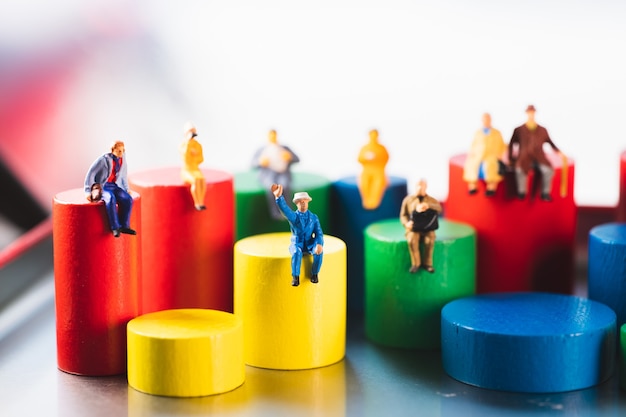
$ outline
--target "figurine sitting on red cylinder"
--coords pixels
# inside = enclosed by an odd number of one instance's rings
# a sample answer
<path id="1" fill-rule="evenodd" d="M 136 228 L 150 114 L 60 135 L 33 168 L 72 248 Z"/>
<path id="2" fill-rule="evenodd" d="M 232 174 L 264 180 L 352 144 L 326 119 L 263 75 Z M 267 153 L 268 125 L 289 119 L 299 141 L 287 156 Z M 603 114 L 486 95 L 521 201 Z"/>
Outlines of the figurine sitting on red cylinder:
<path id="1" fill-rule="evenodd" d="M 201 211 L 207 209 L 204 202 L 206 191 L 206 181 L 202 172 L 199 166 L 204 160 L 202 146 L 196 139 L 197 135 L 196 127 L 192 123 L 188 122 L 185 126 L 184 131 L 185 141 L 180 145 L 179 150 L 184 164 L 181 170 L 181 177 L 185 183 L 190 184 L 190 191 L 196 210 Z"/>
<path id="2" fill-rule="evenodd" d="M 283 186 L 278 184 L 271 185 L 271 191 L 275 197 L 276 203 L 280 211 L 289 223 L 292 235 L 289 250 L 292 255 L 291 263 L 292 275 L 292 286 L 299 286 L 300 271 L 303 254 L 313 254 L 313 260 L 311 274 L 311 283 L 318 283 L 318 276 L 321 266 L 323 258 L 323 234 L 318 216 L 308 210 L 308 203 L 312 200 L 307 192 L 299 192 L 294 194 L 293 202 L 295 203 L 298 209 L 294 211 L 289 208 L 283 196 Z"/>
<path id="3" fill-rule="evenodd" d="M 96 202 L 99 194 L 105 205 L 110 227 L 114 236 L 119 237 L 121 233 L 136 235 L 135 230 L 131 229 L 129 224 L 133 200 L 128 192 L 127 169 L 125 158 L 125 147 L 123 141 L 115 141 L 111 148 L 111 152 L 103 155 L 94 161 L 86 174 L 84 188 L 89 201 Z M 101 194 L 97 191 L 101 187 Z"/>
<path id="4" fill-rule="evenodd" d="M 405 234 L 407 240 L 411 261 L 410 273 L 416 273 L 420 267 L 431 273 L 434 273 L 433 261 L 433 257 L 435 241 L 436 236 L 435 231 L 438 227 L 438 215 L 442 209 L 440 203 L 434 198 L 426 194 L 427 182 L 423 179 L 417 183 L 416 195 L 409 195 L 405 197 L 402 203 L 400 214 L 400 220 L 406 230 Z M 424 262 L 420 261 L 422 259 L 419 246 L 421 240 L 423 240 L 424 246 Z"/>
<path id="5" fill-rule="evenodd" d="M 541 174 L 541 199 L 544 201 L 552 201 L 551 193 L 554 170 L 547 158 L 543 150 L 543 145 L 546 143 L 565 160 L 565 158 L 550 138 L 546 129 L 535 122 L 535 113 L 536 109 L 533 105 L 529 105 L 526 110 L 527 120 L 525 124 L 515 128 L 509 144 L 509 157 L 510 165 L 515 168 L 517 187 L 517 194 L 519 199 L 525 199 L 527 192 L 527 173 L 533 169 L 538 169 Z"/>

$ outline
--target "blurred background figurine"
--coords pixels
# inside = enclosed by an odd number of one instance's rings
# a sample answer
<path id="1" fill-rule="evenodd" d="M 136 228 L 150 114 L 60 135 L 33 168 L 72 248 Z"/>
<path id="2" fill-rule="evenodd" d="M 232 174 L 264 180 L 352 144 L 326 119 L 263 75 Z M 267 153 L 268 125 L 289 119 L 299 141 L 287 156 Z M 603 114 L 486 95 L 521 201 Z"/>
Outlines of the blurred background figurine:
<path id="1" fill-rule="evenodd" d="M 103 155 L 94 161 L 90 167 L 85 177 L 84 190 L 89 201 L 96 202 L 101 198 L 104 202 L 110 227 L 114 236 L 119 237 L 121 233 L 135 235 L 136 231 L 130 228 L 130 218 L 133 200 L 128 191 L 127 168 L 124 141 L 115 141 L 111 148 L 111 152 Z"/>
<path id="2" fill-rule="evenodd" d="M 407 195 L 402 202 L 400 214 L 400 220 L 405 229 L 405 233 L 411 260 L 410 273 L 416 273 L 420 267 L 431 273 L 435 271 L 433 265 L 433 258 L 436 235 L 435 231 L 438 227 L 438 216 L 442 209 L 441 205 L 437 200 L 426 193 L 427 188 L 427 184 L 426 180 L 422 179 L 417 183 L 415 195 Z M 424 247 L 424 256 L 422 257 L 420 253 L 420 241 L 423 241 Z"/>
<path id="3" fill-rule="evenodd" d="M 270 215 L 275 219 L 282 220 L 283 218 L 275 203 L 274 195 L 269 191 L 273 184 L 281 184 L 286 195 L 290 195 L 292 179 L 291 170 L 291 164 L 299 162 L 299 158 L 289 147 L 279 144 L 277 140 L 277 134 L 275 130 L 270 130 L 268 134 L 268 143 L 257 150 L 253 157 L 252 164 L 253 168 L 259 169 L 258 178 L 263 188 L 267 190 L 268 207 Z"/>
<path id="4" fill-rule="evenodd" d="M 292 256 L 291 262 L 292 276 L 292 286 L 298 286 L 299 282 L 302 259 L 304 254 L 312 254 L 313 258 L 311 273 L 311 283 L 319 283 L 318 275 L 323 261 L 323 244 L 324 246 L 323 234 L 318 216 L 308 210 L 308 204 L 312 199 L 307 192 L 298 192 L 294 194 L 293 202 L 297 205 L 297 210 L 291 210 L 287 204 L 283 195 L 284 189 L 282 185 L 278 184 L 273 184 L 270 189 L 275 199 L 275 203 L 289 223 L 292 235 L 289 250 Z"/>
<path id="5" fill-rule="evenodd" d="M 362 165 L 362 172 L 359 178 L 358 185 L 362 200 L 363 208 L 370 210 L 376 209 L 380 204 L 385 192 L 388 182 L 385 173 L 385 167 L 389 159 L 388 153 L 385 147 L 378 142 L 378 131 L 374 129 L 369 132 L 369 142 L 361 148 L 358 158 L 358 162 Z"/>
<path id="6" fill-rule="evenodd" d="M 530 170 L 537 169 L 541 174 L 541 199 L 544 201 L 552 201 L 551 195 L 552 181 L 554 170 L 544 152 L 543 147 L 546 143 L 566 161 L 565 155 L 560 152 L 549 136 L 546 128 L 537 124 L 535 120 L 535 114 L 536 110 L 533 105 L 529 105 L 526 110 L 527 118 L 526 123 L 514 129 L 512 137 L 509 144 L 509 157 L 510 165 L 515 168 L 517 187 L 517 194 L 519 199 L 525 199 L 527 192 L 527 175 Z M 566 169 L 567 165 L 565 162 L 563 169 Z"/>
<path id="7" fill-rule="evenodd" d="M 492 196 L 495 194 L 498 184 L 503 179 L 504 171 L 504 166 L 502 159 L 506 153 L 507 147 L 503 139 L 500 131 L 492 127 L 491 122 L 491 117 L 489 113 L 484 113 L 482 117 L 482 128 L 476 131 L 471 147 L 466 157 L 463 174 L 463 178 L 468 184 L 468 191 L 470 195 L 477 194 L 477 183 L 479 179 L 483 179 L 486 184 L 486 196 Z"/>
<path id="8" fill-rule="evenodd" d="M 200 143 L 195 139 L 197 135 L 196 128 L 191 122 L 187 122 L 184 128 L 184 142 L 180 145 L 179 150 L 183 160 L 183 166 L 181 172 L 181 177 L 184 182 L 190 184 L 190 191 L 196 210 L 200 211 L 207 209 L 204 203 L 206 191 L 206 182 L 203 174 L 199 166 L 204 160 L 202 147 Z"/>

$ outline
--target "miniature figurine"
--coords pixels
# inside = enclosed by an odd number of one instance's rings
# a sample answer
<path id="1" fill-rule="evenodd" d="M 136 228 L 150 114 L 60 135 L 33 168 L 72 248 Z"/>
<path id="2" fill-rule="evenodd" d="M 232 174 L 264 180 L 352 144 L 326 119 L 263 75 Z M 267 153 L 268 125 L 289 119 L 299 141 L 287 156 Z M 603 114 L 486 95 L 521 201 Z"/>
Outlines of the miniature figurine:
<path id="1" fill-rule="evenodd" d="M 533 105 L 529 105 L 526 110 L 527 120 L 525 124 L 515 128 L 509 144 L 509 156 L 510 166 L 515 168 L 517 187 L 517 194 L 519 199 L 524 199 L 527 193 L 527 173 L 532 169 L 538 169 L 541 174 L 541 200 L 546 201 L 552 201 L 551 195 L 552 181 L 554 170 L 547 158 L 543 150 L 543 146 L 546 142 L 565 160 L 565 156 L 559 150 L 550 138 L 546 129 L 536 123 L 535 118 L 536 109 Z"/>
<path id="2" fill-rule="evenodd" d="M 358 185 L 362 200 L 363 209 L 374 210 L 379 206 L 384 195 L 388 182 L 385 173 L 385 167 L 389 159 L 388 153 L 385 147 L 378 142 L 378 131 L 374 129 L 369 132 L 369 143 L 361 148 L 358 158 L 358 162 L 362 165 L 363 169 L 358 182 Z"/>
<path id="3" fill-rule="evenodd" d="M 196 128 L 192 123 L 188 122 L 185 126 L 184 131 L 185 141 L 180 145 L 179 150 L 184 162 L 181 172 L 182 180 L 186 183 L 190 184 L 190 190 L 195 208 L 199 211 L 207 209 L 204 202 L 206 191 L 206 182 L 203 173 L 198 166 L 204 161 L 202 147 L 200 143 L 195 139 L 197 135 Z"/>
<path id="4" fill-rule="evenodd" d="M 427 188 L 427 184 L 426 180 L 422 179 L 417 183 L 415 195 L 407 195 L 402 202 L 400 214 L 400 220 L 406 230 L 405 233 L 408 245 L 411 261 L 410 273 L 416 273 L 420 267 L 424 269 L 430 273 L 434 273 L 433 260 L 433 256 L 436 236 L 435 231 L 438 227 L 438 215 L 442 209 L 441 205 L 437 200 L 426 193 Z M 420 239 L 424 244 L 424 262 L 421 261 L 420 246 Z"/>
<path id="5" fill-rule="evenodd" d="M 258 178 L 264 189 L 270 190 L 272 184 L 282 184 L 285 195 L 290 195 L 292 178 L 291 171 L 291 164 L 299 162 L 299 158 L 289 147 L 278 144 L 276 130 L 270 130 L 268 136 L 268 144 L 258 149 L 253 158 L 252 167 L 259 169 Z M 268 199 L 268 207 L 271 217 L 278 220 L 283 220 L 283 217 L 274 202 L 274 197 L 272 193 L 268 191 L 266 194 Z"/>
<path id="6" fill-rule="evenodd" d="M 281 184 L 272 184 L 271 191 L 275 198 L 275 202 L 279 210 L 289 222 L 292 235 L 289 250 L 292 255 L 291 263 L 292 275 L 292 286 L 299 286 L 300 270 L 303 254 L 312 254 L 313 258 L 310 281 L 317 284 L 319 280 L 318 275 L 322 264 L 323 256 L 323 244 L 324 246 L 323 234 L 318 216 L 308 210 L 308 204 L 312 199 L 307 192 L 298 192 L 294 194 L 293 202 L 297 205 L 297 210 L 294 211 L 289 208 L 283 196 L 284 188 Z"/>
<path id="7" fill-rule="evenodd" d="M 121 233 L 135 235 L 136 231 L 130 228 L 130 217 L 132 209 L 133 200 L 128 191 L 127 168 L 124 141 L 115 141 L 111 148 L 111 152 L 103 155 L 93 162 L 85 177 L 84 188 L 89 201 L 96 202 L 102 199 L 105 205 L 110 227 L 115 238 L 119 237 Z"/>
<path id="8" fill-rule="evenodd" d="M 503 178 L 504 170 L 504 165 L 502 159 L 506 152 L 507 147 L 499 130 L 492 127 L 491 122 L 491 117 L 489 113 L 484 113 L 482 117 L 483 127 L 476 132 L 469 152 L 468 152 L 464 167 L 463 178 L 468 184 L 468 191 L 471 196 L 477 193 L 477 185 L 478 179 L 483 179 L 486 184 L 486 195 L 491 196 L 495 195 L 498 184 Z"/>

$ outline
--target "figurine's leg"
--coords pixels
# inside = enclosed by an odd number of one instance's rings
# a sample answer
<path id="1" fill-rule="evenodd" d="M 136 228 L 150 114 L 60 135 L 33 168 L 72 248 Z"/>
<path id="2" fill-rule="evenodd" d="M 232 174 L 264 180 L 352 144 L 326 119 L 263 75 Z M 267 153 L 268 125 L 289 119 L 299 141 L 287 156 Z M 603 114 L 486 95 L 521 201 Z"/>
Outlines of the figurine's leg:
<path id="1" fill-rule="evenodd" d="M 322 263 L 323 259 L 323 251 L 321 254 L 317 255 L 318 254 L 313 254 L 313 260 L 311 272 L 311 282 L 313 283 L 317 283 L 318 281 L 318 275 L 321 268 Z"/>
<path id="2" fill-rule="evenodd" d="M 292 276 L 300 276 L 300 270 L 303 254 L 302 249 L 299 247 L 295 247 L 295 249 L 292 254 L 291 262 Z"/>
<path id="3" fill-rule="evenodd" d="M 429 231 L 424 234 L 424 240 L 423 238 L 424 246 L 424 252 L 425 263 L 421 266 L 430 273 L 434 273 L 433 263 L 433 258 L 435 242 L 435 231 Z"/>
<path id="4" fill-rule="evenodd" d="M 550 196 L 552 188 L 552 181 L 554 174 L 554 170 L 550 165 L 539 164 L 538 167 L 541 173 L 542 178 L 541 181 L 542 187 L 541 194 L 541 198 L 545 200 L 551 200 Z"/>
<path id="5" fill-rule="evenodd" d="M 206 208 L 204 204 L 205 195 L 206 191 L 206 182 L 204 178 L 200 176 L 195 176 L 194 181 L 191 186 L 191 190 L 192 197 L 194 201 L 194 205 L 198 210 L 202 210 Z"/>
<path id="6" fill-rule="evenodd" d="M 419 248 L 420 234 L 416 232 L 409 232 L 406 234 L 408 247 L 411 260 L 411 267 L 409 272 L 413 273 L 417 272 L 418 269 L 421 263 L 421 260 Z"/>
<path id="7" fill-rule="evenodd" d="M 116 206 L 117 202 L 114 193 L 106 185 L 103 189 L 102 195 L 102 199 L 105 203 L 105 207 L 111 230 L 116 231 L 121 228 L 118 219 L 118 215 Z"/>
<path id="8" fill-rule="evenodd" d="M 118 216 L 119 224 L 124 228 L 130 229 L 130 217 L 132 209 L 133 201 L 132 197 L 124 190 L 120 188 L 117 188 L 114 193 L 115 197 L 117 201 L 118 209 Z"/>
<path id="9" fill-rule="evenodd" d="M 523 198 L 526 196 L 527 192 L 527 174 L 524 170 L 519 167 L 516 167 L 515 170 L 516 175 L 517 193 L 519 198 Z"/>

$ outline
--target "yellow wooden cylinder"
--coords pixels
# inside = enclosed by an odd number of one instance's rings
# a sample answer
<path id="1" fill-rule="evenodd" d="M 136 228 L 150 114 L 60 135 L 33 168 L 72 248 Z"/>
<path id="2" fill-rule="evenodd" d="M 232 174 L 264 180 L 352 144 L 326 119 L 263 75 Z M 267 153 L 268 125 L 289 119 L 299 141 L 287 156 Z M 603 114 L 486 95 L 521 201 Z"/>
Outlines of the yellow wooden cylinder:
<path id="1" fill-rule="evenodd" d="M 345 354 L 346 310 L 346 244 L 336 237 L 324 235 L 324 255 L 318 283 L 310 283 L 311 255 L 304 255 L 299 286 L 291 287 L 291 256 L 289 252 L 290 233 L 272 233 L 248 237 L 237 242 L 234 249 L 235 315 L 241 317 L 244 323 L 244 356 L 246 364 L 263 368 L 291 370 L 316 368 L 339 362 Z"/>
<path id="2" fill-rule="evenodd" d="M 243 353 L 243 326 L 240 318 L 226 312 L 203 309 L 176 309 L 145 314 L 130 321 L 127 326 L 128 372 L 128 382 L 130 386 L 139 391 L 155 395 L 178 397 L 195 397 L 222 393 L 235 389 L 243 383 L 245 378 L 245 367 Z"/>

